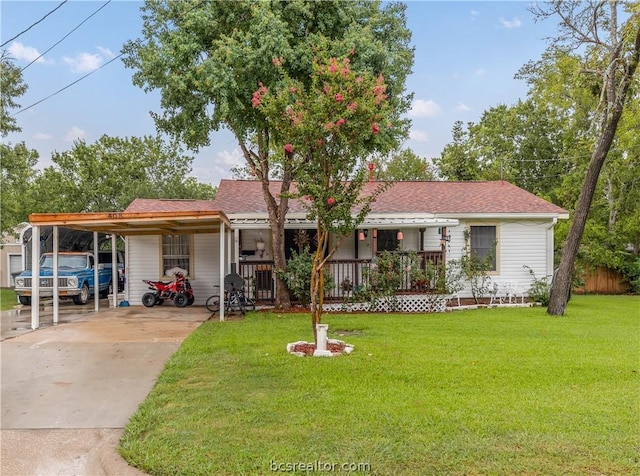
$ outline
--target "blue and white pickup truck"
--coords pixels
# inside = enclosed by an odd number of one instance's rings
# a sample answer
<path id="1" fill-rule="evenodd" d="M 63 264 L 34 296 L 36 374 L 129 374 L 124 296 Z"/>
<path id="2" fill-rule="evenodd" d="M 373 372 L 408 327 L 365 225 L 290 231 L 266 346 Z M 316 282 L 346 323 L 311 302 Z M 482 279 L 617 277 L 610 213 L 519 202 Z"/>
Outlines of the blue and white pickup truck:
<path id="1" fill-rule="evenodd" d="M 58 290 L 60 299 L 72 299 L 75 304 L 82 305 L 86 304 L 94 293 L 94 255 L 90 252 L 59 252 L 58 257 Z M 112 251 L 103 251 L 99 253 L 98 276 L 98 292 L 100 297 L 106 297 L 113 292 L 112 261 Z M 53 297 L 53 253 L 44 253 L 40 260 L 40 297 Z M 26 270 L 15 277 L 15 291 L 21 304 L 30 306 L 32 291 L 32 270 Z M 117 251 L 118 265 L 118 292 L 124 288 L 124 261 L 122 253 Z"/>

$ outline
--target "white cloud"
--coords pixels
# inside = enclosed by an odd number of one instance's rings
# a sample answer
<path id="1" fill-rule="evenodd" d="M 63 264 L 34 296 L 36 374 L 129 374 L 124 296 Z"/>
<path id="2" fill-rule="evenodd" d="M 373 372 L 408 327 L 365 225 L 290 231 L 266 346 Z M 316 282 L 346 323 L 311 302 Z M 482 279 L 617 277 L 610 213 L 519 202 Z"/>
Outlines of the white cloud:
<path id="1" fill-rule="evenodd" d="M 71 142 L 78 139 L 82 139 L 86 137 L 86 132 L 78 127 L 76 126 L 72 126 L 66 133 L 63 139 L 67 141 Z"/>
<path id="2" fill-rule="evenodd" d="M 506 20 L 502 18 L 500 20 L 502 27 L 508 29 L 519 28 L 522 24 L 521 20 L 520 20 L 516 17 L 512 20 Z"/>
<path id="3" fill-rule="evenodd" d="M 476 10 L 472 10 L 470 11 L 471 19 L 474 20 L 480 15 L 480 12 Z"/>
<path id="4" fill-rule="evenodd" d="M 35 47 L 26 46 L 19 42 L 13 41 L 8 49 L 9 56 L 13 57 L 17 60 L 23 60 L 29 62 L 33 61 L 41 55 Z M 39 58 L 35 63 L 46 63 L 45 58 Z"/>
<path id="5" fill-rule="evenodd" d="M 216 154 L 217 162 L 221 163 L 226 166 L 231 167 L 244 165 L 245 161 L 241 151 L 237 148 L 232 151 L 225 150 L 221 151 Z"/>
<path id="6" fill-rule="evenodd" d="M 54 136 L 51 134 L 40 133 L 36 133 L 33 137 L 34 140 L 49 141 L 54 139 Z"/>
<path id="7" fill-rule="evenodd" d="M 104 59 L 101 55 L 84 52 L 78 54 L 72 58 L 64 56 L 63 61 L 70 66 L 72 73 L 87 73 L 98 69 L 101 65 Z"/>
<path id="8" fill-rule="evenodd" d="M 433 117 L 439 114 L 441 108 L 435 101 L 431 100 L 425 100 L 419 99 L 413 101 L 411 108 L 408 114 L 411 117 Z"/>
<path id="9" fill-rule="evenodd" d="M 97 48 L 98 50 L 102 55 L 105 58 L 111 59 L 115 57 L 115 54 L 108 48 L 106 48 L 98 46 Z"/>
<path id="10" fill-rule="evenodd" d="M 416 141 L 421 142 L 426 142 L 429 140 L 429 136 L 427 132 L 421 130 L 415 129 L 411 129 L 409 133 L 409 138 Z"/>
<path id="11" fill-rule="evenodd" d="M 464 111 L 462 112 L 470 111 L 473 109 L 469 106 L 461 102 L 459 102 L 455 109 L 458 111 Z"/>
<path id="12" fill-rule="evenodd" d="M 478 68 L 474 73 L 475 76 L 483 76 L 486 72 L 486 70 L 482 68 Z"/>

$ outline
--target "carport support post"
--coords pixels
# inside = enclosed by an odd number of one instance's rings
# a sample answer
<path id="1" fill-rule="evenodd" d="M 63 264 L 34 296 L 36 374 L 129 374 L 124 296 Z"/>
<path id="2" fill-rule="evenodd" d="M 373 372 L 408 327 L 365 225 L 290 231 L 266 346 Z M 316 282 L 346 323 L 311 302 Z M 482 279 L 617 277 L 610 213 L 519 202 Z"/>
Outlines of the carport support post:
<path id="1" fill-rule="evenodd" d="M 39 326 L 39 313 L 40 281 L 39 277 L 40 271 L 39 265 L 40 253 L 40 226 L 32 226 L 32 266 L 31 311 L 31 328 L 36 330 Z"/>
<path id="2" fill-rule="evenodd" d="M 53 324 L 57 324 L 59 321 L 59 229 L 57 225 L 53 225 L 53 230 L 53 303 Z"/>
<path id="3" fill-rule="evenodd" d="M 224 293 L 225 289 L 224 288 L 225 266 L 226 266 L 225 259 L 225 224 L 221 219 L 220 224 L 219 236 L 220 234 L 219 243 L 219 267 L 220 299 L 219 320 L 224 322 L 224 310 L 225 312 Z"/>
<path id="4" fill-rule="evenodd" d="M 111 235 L 112 261 L 112 301 L 112 307 L 116 308 L 118 304 L 119 280 L 119 264 L 117 260 L 117 237 L 113 232 Z"/>
<path id="5" fill-rule="evenodd" d="M 94 309 L 96 313 L 99 311 L 99 262 L 98 239 L 98 232 L 94 232 L 93 235 L 94 262 Z"/>

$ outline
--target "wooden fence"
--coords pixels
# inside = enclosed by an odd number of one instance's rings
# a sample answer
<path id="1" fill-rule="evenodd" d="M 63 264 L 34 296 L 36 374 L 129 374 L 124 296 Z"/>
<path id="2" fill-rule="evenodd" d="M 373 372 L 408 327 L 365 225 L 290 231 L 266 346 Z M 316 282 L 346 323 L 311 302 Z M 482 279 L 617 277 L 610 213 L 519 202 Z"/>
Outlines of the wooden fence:
<path id="1" fill-rule="evenodd" d="M 585 282 L 583 286 L 573 291 L 580 294 L 624 294 L 629 292 L 629 287 L 624 281 L 620 273 L 614 270 L 601 267 L 587 270 L 584 277 Z"/>

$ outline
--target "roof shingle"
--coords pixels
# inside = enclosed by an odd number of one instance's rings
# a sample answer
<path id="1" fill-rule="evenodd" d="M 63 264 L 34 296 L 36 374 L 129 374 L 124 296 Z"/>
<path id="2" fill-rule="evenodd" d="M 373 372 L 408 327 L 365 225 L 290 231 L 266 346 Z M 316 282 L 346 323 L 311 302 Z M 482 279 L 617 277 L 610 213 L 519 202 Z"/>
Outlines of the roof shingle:
<path id="1" fill-rule="evenodd" d="M 418 213 L 441 214 L 474 214 L 478 213 L 495 214 L 567 214 L 567 211 L 523 189 L 504 181 L 451 182 L 439 181 L 408 181 L 395 183 L 389 189 L 382 193 L 372 205 L 372 213 L 383 214 Z M 244 213 L 251 214 L 267 214 L 267 208 L 263 197 L 261 182 L 245 180 L 221 180 L 213 204 L 215 209 L 224 211 L 228 215 Z M 293 199 L 289 204 L 289 213 L 303 213 L 304 209 Z M 270 186 L 271 193 L 275 196 L 280 191 L 281 181 L 271 181 Z M 370 189 L 374 184 L 367 184 L 364 190 Z"/>

